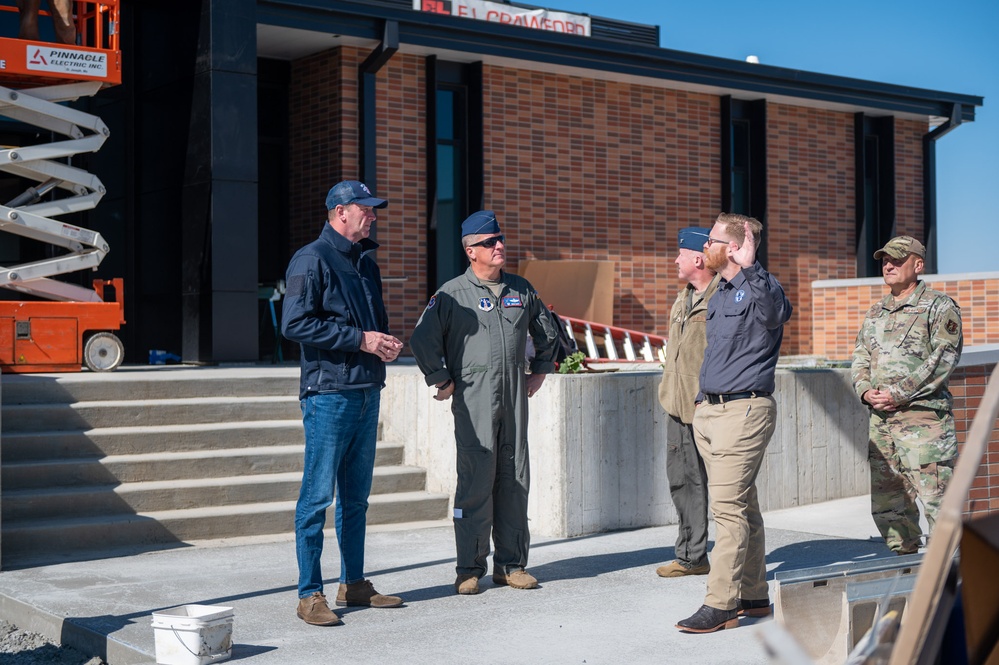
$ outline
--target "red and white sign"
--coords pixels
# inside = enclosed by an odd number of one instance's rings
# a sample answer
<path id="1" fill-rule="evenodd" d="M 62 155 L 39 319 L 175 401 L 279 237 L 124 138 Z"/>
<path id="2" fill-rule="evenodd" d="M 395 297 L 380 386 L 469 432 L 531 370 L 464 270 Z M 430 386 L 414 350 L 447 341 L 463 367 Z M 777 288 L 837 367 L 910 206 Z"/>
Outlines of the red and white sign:
<path id="1" fill-rule="evenodd" d="M 590 17 L 542 9 L 531 10 L 510 5 L 482 0 L 413 0 L 413 9 L 420 11 L 463 17 L 562 33 L 590 36 Z"/>
<path id="2" fill-rule="evenodd" d="M 34 44 L 27 44 L 26 49 L 26 69 L 30 70 L 100 77 L 106 77 L 108 63 L 106 53 L 83 50 L 65 47 Z"/>

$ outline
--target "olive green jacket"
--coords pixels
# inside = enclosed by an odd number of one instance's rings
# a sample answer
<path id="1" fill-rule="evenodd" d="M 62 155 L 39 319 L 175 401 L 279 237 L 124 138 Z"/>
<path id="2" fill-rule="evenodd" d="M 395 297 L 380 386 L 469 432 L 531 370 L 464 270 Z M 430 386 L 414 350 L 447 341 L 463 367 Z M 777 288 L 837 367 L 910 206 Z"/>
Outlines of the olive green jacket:
<path id="1" fill-rule="evenodd" d="M 670 326 L 663 374 L 658 393 L 660 403 L 666 412 L 688 424 L 692 423 L 695 406 L 694 401 L 699 391 L 699 376 L 706 346 L 706 318 L 709 299 L 716 291 L 720 278 L 717 274 L 699 299 L 694 295 L 694 287 L 689 284 L 679 292 L 670 312 Z"/>

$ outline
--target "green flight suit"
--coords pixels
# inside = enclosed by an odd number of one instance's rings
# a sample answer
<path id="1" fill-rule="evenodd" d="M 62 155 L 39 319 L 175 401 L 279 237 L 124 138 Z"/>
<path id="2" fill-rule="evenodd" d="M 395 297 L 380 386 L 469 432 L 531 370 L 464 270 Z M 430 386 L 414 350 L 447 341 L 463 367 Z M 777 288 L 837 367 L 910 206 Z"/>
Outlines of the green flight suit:
<path id="1" fill-rule="evenodd" d="M 558 333 L 533 287 L 521 277 L 503 271 L 500 280 L 503 285 L 499 298 L 469 270 L 443 285 L 430 300 L 410 339 L 411 349 L 430 387 L 452 379 L 456 385 L 452 400 L 457 454 L 457 484 L 454 503 L 454 518 L 458 574 L 485 575 L 491 534 L 495 544 L 494 571 L 506 574 L 526 567 L 530 540 L 527 519 L 529 481 L 527 392 L 525 387 L 526 339 L 530 333 L 536 352 L 529 369 L 534 373 L 553 373 Z"/>

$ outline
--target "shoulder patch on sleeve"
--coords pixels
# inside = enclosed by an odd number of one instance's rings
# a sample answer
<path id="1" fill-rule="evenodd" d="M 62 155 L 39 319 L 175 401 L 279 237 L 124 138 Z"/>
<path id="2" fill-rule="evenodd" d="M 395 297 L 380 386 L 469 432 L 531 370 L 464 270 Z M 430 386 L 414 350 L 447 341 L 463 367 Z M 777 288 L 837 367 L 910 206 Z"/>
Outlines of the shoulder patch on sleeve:
<path id="1" fill-rule="evenodd" d="M 288 277 L 286 285 L 286 296 L 300 296 L 304 292 L 305 278 L 305 274 L 296 274 Z"/>
<path id="2" fill-rule="evenodd" d="M 437 300 L 437 294 L 434 294 L 429 300 L 427 304 L 425 309 L 428 310 L 432 309 L 436 304 Z"/>

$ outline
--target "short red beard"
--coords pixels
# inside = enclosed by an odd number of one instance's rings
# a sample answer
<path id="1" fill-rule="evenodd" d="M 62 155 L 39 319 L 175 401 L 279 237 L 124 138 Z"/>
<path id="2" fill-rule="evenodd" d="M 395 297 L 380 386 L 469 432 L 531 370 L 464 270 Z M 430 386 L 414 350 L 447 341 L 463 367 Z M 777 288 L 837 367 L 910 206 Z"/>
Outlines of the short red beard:
<path id="1" fill-rule="evenodd" d="M 726 250 L 728 246 L 728 245 L 713 246 L 709 247 L 705 254 L 705 263 L 706 267 L 715 272 L 720 272 L 727 265 L 728 261 Z"/>

